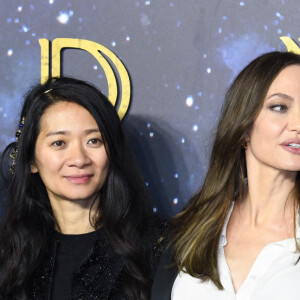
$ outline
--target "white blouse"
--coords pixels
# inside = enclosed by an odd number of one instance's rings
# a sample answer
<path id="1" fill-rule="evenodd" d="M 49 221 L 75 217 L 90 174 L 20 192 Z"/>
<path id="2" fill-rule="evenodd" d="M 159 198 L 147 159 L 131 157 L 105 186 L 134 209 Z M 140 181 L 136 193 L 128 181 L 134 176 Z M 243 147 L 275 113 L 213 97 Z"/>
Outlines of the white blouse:
<path id="1" fill-rule="evenodd" d="M 296 264 L 300 254 L 296 252 L 295 240 L 293 238 L 271 243 L 264 247 L 256 259 L 248 275 L 236 294 L 235 292 L 231 278 L 230 270 L 227 264 L 223 247 L 227 244 L 226 235 L 227 224 L 233 208 L 232 206 L 223 228 L 219 244 L 218 263 L 220 279 L 224 289 L 220 291 L 211 281 L 203 282 L 183 272 L 179 273 L 173 285 L 171 297 L 172 300 L 253 300 L 300 300 L 300 261 Z M 300 231 L 299 220 L 297 220 L 296 236 L 300 239 Z"/>

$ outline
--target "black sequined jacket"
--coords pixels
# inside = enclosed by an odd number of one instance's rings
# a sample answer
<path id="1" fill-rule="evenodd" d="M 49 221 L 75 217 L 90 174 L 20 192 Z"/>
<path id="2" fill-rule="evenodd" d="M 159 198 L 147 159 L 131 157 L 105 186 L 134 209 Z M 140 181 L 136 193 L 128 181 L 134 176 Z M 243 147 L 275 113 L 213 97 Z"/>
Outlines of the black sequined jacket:
<path id="1" fill-rule="evenodd" d="M 100 234 L 93 248 L 88 256 L 84 259 L 79 268 L 73 276 L 70 294 L 70 300 L 127 300 L 123 287 L 124 265 L 124 261 L 122 257 L 114 252 L 114 250 L 106 240 L 103 235 Z M 54 240 L 44 261 L 35 273 L 30 283 L 29 292 L 29 300 L 52 300 L 51 294 L 54 271 L 58 242 Z M 157 266 L 162 250 L 160 246 L 156 243 L 164 227 L 166 222 L 159 222 L 160 224 L 153 231 L 149 238 L 153 241 L 151 250 L 149 248 L 149 269 L 152 277 Z"/>
<path id="2" fill-rule="evenodd" d="M 178 274 L 178 269 L 174 266 L 173 255 L 173 250 L 171 247 L 161 255 L 159 263 L 153 281 L 151 296 L 151 300 L 171 300 L 171 294 L 173 285 L 176 278 Z"/>

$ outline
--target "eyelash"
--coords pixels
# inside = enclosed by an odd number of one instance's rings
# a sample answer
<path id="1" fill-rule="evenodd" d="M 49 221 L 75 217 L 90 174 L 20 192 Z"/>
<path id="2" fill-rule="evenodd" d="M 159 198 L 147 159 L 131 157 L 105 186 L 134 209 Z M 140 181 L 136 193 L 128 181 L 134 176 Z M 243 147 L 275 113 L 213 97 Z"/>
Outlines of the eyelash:
<path id="1" fill-rule="evenodd" d="M 66 143 L 64 141 L 60 140 L 54 142 L 50 145 L 53 146 L 55 148 L 60 148 L 64 147 Z M 88 140 L 87 144 L 92 145 L 97 145 L 102 143 L 102 140 L 98 138 L 93 138 L 89 140 Z"/>
<path id="2" fill-rule="evenodd" d="M 66 143 L 60 140 L 58 141 L 56 141 L 51 144 L 53 146 L 57 148 L 60 148 L 64 146 L 65 144 Z M 60 145 L 57 144 L 61 143 L 60 144 Z"/>
<path id="3" fill-rule="evenodd" d="M 272 105 L 268 107 L 273 111 L 278 112 L 284 112 L 288 110 L 287 106 L 283 104 L 275 104 L 277 105 Z M 278 108 L 280 109 L 275 109 Z"/>
<path id="4" fill-rule="evenodd" d="M 93 138 L 89 140 L 88 143 L 89 144 L 95 145 L 96 143 L 89 143 L 92 141 L 96 141 L 97 143 L 98 145 L 98 143 L 102 143 L 102 141 L 98 138 Z"/>

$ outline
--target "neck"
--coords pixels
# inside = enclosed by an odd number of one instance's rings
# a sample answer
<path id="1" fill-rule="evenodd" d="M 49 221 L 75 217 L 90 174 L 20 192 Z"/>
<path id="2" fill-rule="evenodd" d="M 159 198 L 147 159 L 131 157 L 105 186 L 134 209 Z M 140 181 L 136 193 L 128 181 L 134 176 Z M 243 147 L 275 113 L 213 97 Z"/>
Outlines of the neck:
<path id="1" fill-rule="evenodd" d="M 240 205 L 240 209 L 250 226 L 254 227 L 255 226 L 279 224 L 279 220 L 283 221 L 294 220 L 295 204 L 295 199 L 292 191 L 295 185 L 296 172 L 278 170 L 268 166 L 253 162 L 249 163 L 247 160 L 247 168 L 248 188 Z"/>
<path id="2" fill-rule="evenodd" d="M 58 225 L 55 229 L 65 234 L 82 234 L 94 231 L 95 229 L 91 224 L 94 220 L 96 216 L 96 209 L 98 200 L 97 199 L 92 207 L 93 201 L 82 200 L 78 200 L 74 201 L 66 200 L 54 201 L 50 199 L 51 204 L 54 216 L 56 221 Z"/>

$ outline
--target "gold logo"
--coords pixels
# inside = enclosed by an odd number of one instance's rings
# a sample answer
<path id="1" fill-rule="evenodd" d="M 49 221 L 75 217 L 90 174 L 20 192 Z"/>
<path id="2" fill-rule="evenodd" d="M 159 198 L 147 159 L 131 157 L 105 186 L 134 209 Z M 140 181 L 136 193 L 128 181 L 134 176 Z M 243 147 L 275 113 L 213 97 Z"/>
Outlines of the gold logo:
<path id="1" fill-rule="evenodd" d="M 300 54 L 300 50 L 299 46 L 289 37 L 287 36 L 284 36 L 280 37 L 280 38 L 285 45 L 288 51 L 288 52 L 292 52 L 296 54 Z M 298 40 L 300 41 L 300 37 Z"/>
<path id="2" fill-rule="evenodd" d="M 62 38 L 57 38 L 52 41 L 51 71 L 52 77 L 59 77 L 61 73 L 61 51 L 65 48 L 72 48 L 84 50 L 92 54 L 102 67 L 106 77 L 108 85 L 108 98 L 115 107 L 118 96 L 118 92 L 117 79 L 111 66 L 106 57 L 109 58 L 117 71 L 121 84 L 121 94 L 118 112 L 119 118 L 122 119 L 125 115 L 129 107 L 131 90 L 129 75 L 125 67 L 119 58 L 110 50 L 102 45 L 92 41 L 82 39 Z M 39 41 L 41 48 L 41 83 L 45 82 L 49 76 L 50 72 L 50 41 L 46 39 L 40 39 Z M 106 56 L 105 58 L 102 53 Z"/>

